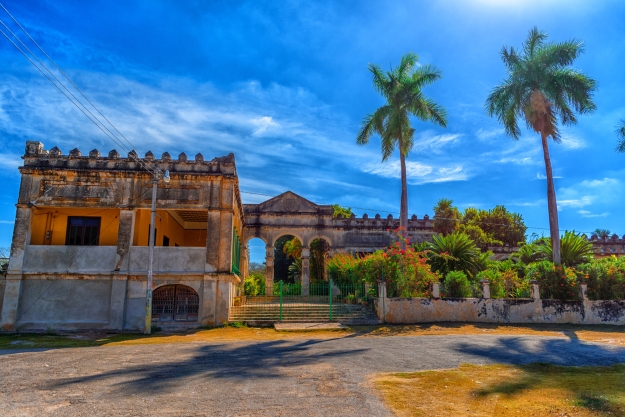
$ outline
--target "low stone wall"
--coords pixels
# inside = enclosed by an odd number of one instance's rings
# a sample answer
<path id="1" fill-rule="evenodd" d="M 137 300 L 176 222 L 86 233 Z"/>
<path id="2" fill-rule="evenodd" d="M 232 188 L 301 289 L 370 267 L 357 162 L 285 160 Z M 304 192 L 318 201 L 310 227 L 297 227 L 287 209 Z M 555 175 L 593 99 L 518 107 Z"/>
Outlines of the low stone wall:
<path id="1" fill-rule="evenodd" d="M 407 324 L 441 322 L 515 323 L 535 324 L 539 323 L 574 324 L 598 324 L 625 325 L 625 301 L 592 301 L 587 299 L 578 301 L 566 301 L 542 299 L 505 299 L 473 298 L 461 299 L 441 298 L 437 299 L 415 298 L 408 299 L 396 298 L 379 298 L 374 301 L 378 316 L 383 322 L 395 324 Z"/>

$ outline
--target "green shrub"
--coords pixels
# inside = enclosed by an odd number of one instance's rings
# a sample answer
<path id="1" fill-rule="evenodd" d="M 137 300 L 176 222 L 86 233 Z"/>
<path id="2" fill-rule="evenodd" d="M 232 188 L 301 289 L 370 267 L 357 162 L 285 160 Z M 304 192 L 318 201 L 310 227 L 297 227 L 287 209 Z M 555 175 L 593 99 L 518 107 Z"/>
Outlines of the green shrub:
<path id="1" fill-rule="evenodd" d="M 577 275 L 580 280 L 588 284 L 588 298 L 594 300 L 621 300 L 625 299 L 625 258 L 621 257 L 610 256 L 605 258 L 594 259 L 587 263 L 578 266 L 576 270 Z"/>
<path id="2" fill-rule="evenodd" d="M 580 264 L 589 262 L 593 257 L 593 246 L 586 238 L 572 231 L 566 231 L 560 240 L 561 254 L 561 263 L 569 267 L 572 267 Z M 543 259 L 552 260 L 553 258 L 552 254 L 551 239 L 545 238 L 540 244 L 536 245 L 538 252 L 543 255 Z"/>
<path id="3" fill-rule="evenodd" d="M 564 266 L 556 266 L 550 261 L 544 260 L 529 265 L 527 269 L 527 276 L 530 280 L 534 280 L 538 282 L 541 298 L 546 299 L 575 300 L 579 299 L 579 287 L 575 270 Z"/>
<path id="4" fill-rule="evenodd" d="M 449 271 L 445 277 L 444 285 L 445 293 L 445 297 L 462 298 L 467 298 L 472 296 L 472 288 L 471 283 L 464 272 L 460 271 Z"/>
<path id="5" fill-rule="evenodd" d="M 261 295 L 265 294 L 265 276 L 258 272 L 252 272 L 244 281 L 244 294 L 247 296 L 252 296 Z"/>
<path id="6" fill-rule="evenodd" d="M 509 267 L 512 263 L 501 265 L 506 261 L 496 263 L 494 268 L 479 272 L 476 277 L 478 280 L 487 279 L 490 283 L 490 290 L 491 298 L 529 298 L 530 294 L 529 281 L 519 277 L 515 269 Z"/>

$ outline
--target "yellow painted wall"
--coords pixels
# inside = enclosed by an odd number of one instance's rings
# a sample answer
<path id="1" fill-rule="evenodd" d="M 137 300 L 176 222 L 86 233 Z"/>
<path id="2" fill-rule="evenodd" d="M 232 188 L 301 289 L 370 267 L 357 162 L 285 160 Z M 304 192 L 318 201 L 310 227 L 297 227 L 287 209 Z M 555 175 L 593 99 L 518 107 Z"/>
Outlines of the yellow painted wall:
<path id="1" fill-rule="evenodd" d="M 169 238 L 169 246 L 174 246 L 176 245 L 190 247 L 206 247 L 206 230 L 185 230 L 166 210 L 157 210 L 157 215 L 155 224 L 156 230 L 156 235 L 155 246 L 163 246 L 163 235 Z M 144 209 L 138 209 L 136 212 L 133 246 L 148 246 L 148 239 L 150 220 L 150 210 Z"/>
<path id="2" fill-rule="evenodd" d="M 119 222 L 120 209 L 97 209 L 63 208 L 65 209 L 49 208 L 34 208 L 31 227 L 31 245 L 65 245 L 67 232 L 68 217 L 72 216 L 89 217 L 101 217 L 99 244 L 101 246 L 116 246 L 117 242 Z M 51 240 L 45 240 L 46 231 L 51 231 Z"/>

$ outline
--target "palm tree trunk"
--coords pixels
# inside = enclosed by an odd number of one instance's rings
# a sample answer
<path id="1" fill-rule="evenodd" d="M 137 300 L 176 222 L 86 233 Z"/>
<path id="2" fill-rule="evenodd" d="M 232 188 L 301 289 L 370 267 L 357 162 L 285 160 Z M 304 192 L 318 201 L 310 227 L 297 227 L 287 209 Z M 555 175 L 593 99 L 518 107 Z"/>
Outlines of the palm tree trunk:
<path id="1" fill-rule="evenodd" d="M 400 227 L 403 228 L 402 233 L 403 237 L 407 237 L 408 225 L 408 210 L 407 187 L 407 182 L 406 169 L 405 156 L 400 147 L 401 176 L 401 180 L 402 188 L 400 210 Z M 405 244 L 402 240 L 402 249 L 405 249 Z"/>
<path id="2" fill-rule="evenodd" d="M 548 147 L 547 139 L 547 135 L 541 132 L 542 145 L 543 149 L 547 181 L 548 205 L 550 229 L 550 234 L 552 246 L 553 262 L 556 265 L 562 264 L 561 263 L 560 240 L 559 231 L 557 207 L 555 189 L 553 180 L 553 176 Z"/>

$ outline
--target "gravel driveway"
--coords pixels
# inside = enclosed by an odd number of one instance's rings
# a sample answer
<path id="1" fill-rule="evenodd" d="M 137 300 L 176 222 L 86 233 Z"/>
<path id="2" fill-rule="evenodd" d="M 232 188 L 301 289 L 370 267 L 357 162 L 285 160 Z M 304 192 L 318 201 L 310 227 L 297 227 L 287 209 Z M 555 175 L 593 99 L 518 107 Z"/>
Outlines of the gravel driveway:
<path id="1" fill-rule="evenodd" d="M 0 409 L 5 416 L 47 415 L 70 416 L 113 415 L 156 416 L 303 416 L 390 415 L 369 384 L 369 375 L 380 372 L 400 372 L 455 367 L 462 363 L 508 363 L 519 364 L 539 361 L 567 365 L 608 365 L 625 361 L 625 348 L 564 338 L 521 336 L 447 336 L 405 337 L 346 337 L 334 339 L 307 339 L 222 343 L 198 343 L 94 347 L 28 352 L 0 351 Z"/>

